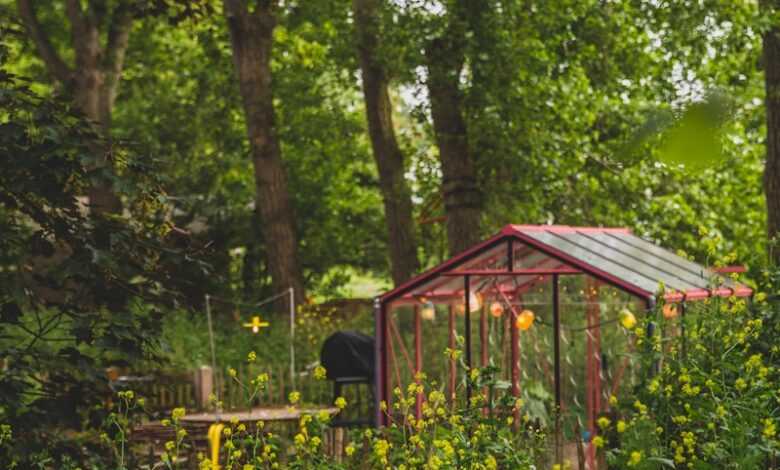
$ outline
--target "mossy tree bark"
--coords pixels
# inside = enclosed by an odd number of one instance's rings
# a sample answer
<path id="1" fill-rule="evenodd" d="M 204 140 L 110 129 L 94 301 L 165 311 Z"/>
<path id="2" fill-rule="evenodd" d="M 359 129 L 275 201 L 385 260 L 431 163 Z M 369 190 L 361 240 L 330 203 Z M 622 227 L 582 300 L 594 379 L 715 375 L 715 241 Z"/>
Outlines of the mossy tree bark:
<path id="1" fill-rule="evenodd" d="M 444 201 L 449 250 L 451 255 L 458 254 L 479 242 L 481 236 L 480 229 L 482 210 L 482 195 L 478 183 L 475 157 L 469 146 L 468 132 L 463 107 L 463 91 L 461 87 L 461 77 L 465 61 L 465 38 L 468 27 L 467 10 L 464 5 L 454 5 L 457 10 L 449 12 L 450 20 L 444 32 L 426 45 L 425 54 L 428 75 L 427 80 L 433 126 L 441 164 L 442 176 L 442 193 Z"/>
<path id="2" fill-rule="evenodd" d="M 68 65 L 59 55 L 50 38 L 38 20 L 32 0 L 17 0 L 17 8 L 28 34 L 52 79 L 62 88 L 71 93 L 78 108 L 99 127 L 108 144 L 94 146 L 94 167 L 98 175 L 104 170 L 111 172 L 110 132 L 111 117 L 118 90 L 133 19 L 128 2 L 120 2 L 110 9 L 105 2 L 90 1 L 84 9 L 80 0 L 66 0 L 65 10 L 71 29 L 71 46 L 74 58 L 73 66 Z M 98 177 L 89 191 L 90 207 L 96 213 L 117 213 L 121 211 L 121 202 L 112 189 L 110 172 L 102 177 Z M 101 37 L 105 37 L 105 44 L 101 44 Z"/>
<path id="3" fill-rule="evenodd" d="M 286 174 L 275 126 L 272 86 L 271 58 L 275 20 L 274 14 L 275 2 L 267 0 L 259 1 L 252 11 L 242 0 L 225 0 L 224 5 L 229 28 L 235 69 L 243 104 L 250 148 L 254 169 L 256 191 L 255 200 L 257 214 L 266 249 L 267 266 L 276 292 L 292 287 L 298 300 L 303 300 L 305 295 L 302 271 L 299 263 L 294 211 L 291 203 Z"/>
<path id="4" fill-rule="evenodd" d="M 392 115 L 392 104 L 389 97 L 387 71 L 378 58 L 379 30 L 379 0 L 354 0 L 352 5 L 355 19 L 356 43 L 360 64 L 368 127 L 374 157 L 378 169 L 380 184 L 383 200 L 390 252 L 391 273 L 395 285 L 399 285 L 417 273 L 419 267 L 411 193 L 404 175 L 405 171 L 404 158 L 396 138 Z"/>
<path id="5" fill-rule="evenodd" d="M 763 57 L 765 76 L 766 110 L 767 122 L 766 157 L 764 177 L 764 186 L 767 208 L 767 226 L 769 240 L 775 240 L 774 245 L 770 243 L 769 253 L 770 257 L 776 264 L 780 265 L 780 214 L 780 25 L 775 24 L 763 34 Z M 764 1 L 762 5 L 767 11 L 774 12 L 780 10 L 780 0 Z"/>

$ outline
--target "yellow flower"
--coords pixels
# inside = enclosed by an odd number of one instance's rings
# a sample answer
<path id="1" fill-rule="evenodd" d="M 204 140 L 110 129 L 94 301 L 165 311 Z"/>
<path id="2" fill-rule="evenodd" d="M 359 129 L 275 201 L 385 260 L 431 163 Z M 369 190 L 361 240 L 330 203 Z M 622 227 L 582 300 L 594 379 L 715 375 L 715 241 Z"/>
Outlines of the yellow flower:
<path id="1" fill-rule="evenodd" d="M 386 440 L 380 439 L 375 442 L 373 447 L 374 453 L 383 463 L 386 462 L 387 458 L 388 451 L 390 447 L 390 443 Z"/>
<path id="2" fill-rule="evenodd" d="M 165 449 L 169 451 L 173 450 L 175 447 L 175 442 L 171 441 L 167 441 L 165 444 Z"/>
<path id="3" fill-rule="evenodd" d="M 172 412 L 172 419 L 174 420 L 178 420 L 184 417 L 186 413 L 186 412 L 185 408 L 181 407 L 177 408 L 175 408 Z"/>
<path id="4" fill-rule="evenodd" d="M 235 378 L 237 375 L 237 371 L 233 368 L 228 368 L 228 372 L 229 376 Z"/>
<path id="5" fill-rule="evenodd" d="M 603 430 L 607 428 L 608 428 L 611 423 L 610 419 L 606 417 L 601 416 L 597 421 L 597 424 L 599 428 Z"/>
<path id="6" fill-rule="evenodd" d="M 250 351 L 252 352 L 249 352 L 247 357 L 247 361 L 251 363 L 256 361 L 257 357 L 256 353 L 254 351 Z"/>
<path id="7" fill-rule="evenodd" d="M 738 378 L 735 382 L 735 387 L 740 391 L 744 390 L 747 386 L 747 385 L 746 381 L 741 378 Z"/>
<path id="8" fill-rule="evenodd" d="M 346 407 L 347 403 L 346 399 L 343 397 L 337 397 L 334 403 L 337 408 L 341 410 L 342 410 Z"/>
<path id="9" fill-rule="evenodd" d="M 347 456 L 351 456 L 354 454 L 355 450 L 355 449 L 354 445 L 350 444 L 346 446 L 345 451 L 345 452 Z"/>
<path id="10" fill-rule="evenodd" d="M 764 422 L 763 435 L 767 438 L 773 438 L 776 434 L 776 428 L 775 423 L 770 419 L 768 418 L 764 420 Z"/>
<path id="11" fill-rule="evenodd" d="M 639 451 L 634 451 L 630 453 L 629 463 L 628 461 L 629 466 L 634 466 L 640 463 L 642 459 L 642 453 Z"/>
<path id="12" fill-rule="evenodd" d="M 603 437 L 599 436 L 595 436 L 592 441 L 593 445 L 597 448 L 599 448 L 603 447 L 605 442 L 604 441 Z"/>
<path id="13" fill-rule="evenodd" d="M 318 421 L 322 422 L 323 423 L 327 423 L 330 419 L 330 413 L 326 410 L 322 410 L 318 413 L 317 417 Z"/>
<path id="14" fill-rule="evenodd" d="M 297 391 L 293 391 L 289 393 L 288 398 L 289 402 L 292 404 L 296 404 L 300 399 L 300 393 Z"/>
<path id="15" fill-rule="evenodd" d="M 618 433 L 623 433 L 626 429 L 627 426 L 624 420 L 619 420 L 616 425 L 616 429 Z"/>
<path id="16" fill-rule="evenodd" d="M 627 329 L 632 329 L 636 325 L 637 321 L 635 315 L 628 309 L 625 308 L 620 311 L 619 320 L 622 326 Z"/>
<path id="17" fill-rule="evenodd" d="M 295 435 L 294 440 L 295 444 L 299 446 L 301 446 L 305 443 L 306 439 L 306 437 L 301 433 L 299 433 Z"/>
<path id="18" fill-rule="evenodd" d="M 322 380 L 326 378 L 327 373 L 326 369 L 323 366 L 320 365 L 316 366 L 313 372 L 314 378 L 317 380 Z"/>
<path id="19" fill-rule="evenodd" d="M 616 406 L 618 402 L 617 397 L 614 395 L 610 395 L 609 400 L 609 404 L 612 406 Z"/>

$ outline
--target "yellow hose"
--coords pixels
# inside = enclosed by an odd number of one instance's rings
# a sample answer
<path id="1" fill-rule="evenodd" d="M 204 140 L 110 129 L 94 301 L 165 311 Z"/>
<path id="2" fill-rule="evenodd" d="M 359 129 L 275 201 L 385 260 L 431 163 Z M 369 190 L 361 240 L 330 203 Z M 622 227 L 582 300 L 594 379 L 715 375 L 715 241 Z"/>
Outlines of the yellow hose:
<path id="1" fill-rule="evenodd" d="M 220 423 L 216 423 L 211 425 L 208 432 L 208 438 L 209 444 L 211 451 L 211 470 L 219 470 L 219 460 L 220 440 L 222 432 L 224 425 Z"/>

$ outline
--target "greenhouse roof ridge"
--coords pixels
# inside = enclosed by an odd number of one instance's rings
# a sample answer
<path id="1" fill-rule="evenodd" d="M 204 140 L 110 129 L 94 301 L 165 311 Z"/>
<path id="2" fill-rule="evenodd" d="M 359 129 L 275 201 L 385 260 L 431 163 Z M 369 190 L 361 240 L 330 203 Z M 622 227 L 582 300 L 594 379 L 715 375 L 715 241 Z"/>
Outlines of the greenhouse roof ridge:
<path id="1" fill-rule="evenodd" d="M 480 282 L 484 288 L 486 278 L 492 278 L 494 287 L 501 291 L 513 289 L 519 294 L 540 280 L 541 275 L 570 275 L 577 271 L 591 276 L 651 303 L 664 285 L 664 300 L 672 302 L 701 299 L 714 296 L 748 296 L 753 293 L 751 289 L 700 265 L 635 235 L 627 228 L 603 227 L 582 227 L 563 225 L 510 225 L 505 226 L 495 235 L 391 290 L 378 298 L 380 304 L 396 300 L 417 301 L 421 298 L 454 299 L 464 295 L 463 282 L 456 276 L 460 274 L 471 282 Z"/>

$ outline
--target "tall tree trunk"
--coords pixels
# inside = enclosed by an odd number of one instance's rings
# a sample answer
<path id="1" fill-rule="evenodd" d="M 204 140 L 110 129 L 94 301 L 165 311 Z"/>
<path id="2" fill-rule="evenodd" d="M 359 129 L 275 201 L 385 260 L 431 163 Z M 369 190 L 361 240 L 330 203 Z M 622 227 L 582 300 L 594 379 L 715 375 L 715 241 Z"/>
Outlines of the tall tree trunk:
<path id="1" fill-rule="evenodd" d="M 764 177 L 764 185 L 767 207 L 768 238 L 777 242 L 774 246 L 770 243 L 770 257 L 776 264 L 780 265 L 780 26 L 774 24 L 763 36 L 763 58 L 765 74 L 765 83 L 767 126 L 767 150 Z M 780 7 L 780 0 L 763 2 L 763 6 L 768 10 L 777 11 Z"/>
<path id="2" fill-rule="evenodd" d="M 458 33 L 459 29 L 454 23 L 442 36 L 431 41 L 425 49 L 428 75 L 427 80 L 434 131 L 439 150 L 442 173 L 442 191 L 447 219 L 446 223 L 450 255 L 454 255 L 465 250 L 480 241 L 481 205 L 482 196 L 478 185 L 475 160 L 469 147 L 467 128 L 463 114 L 463 101 L 460 86 L 460 77 L 464 63 L 464 36 Z"/>
<path id="3" fill-rule="evenodd" d="M 17 8 L 28 33 L 53 80 L 72 93 L 77 106 L 85 116 L 95 123 L 109 144 L 94 147 L 94 168 L 110 170 L 110 133 L 111 117 L 125 57 L 132 20 L 128 4 L 122 2 L 111 11 L 106 32 L 106 45 L 101 47 L 99 26 L 103 23 L 108 13 L 101 2 L 89 2 L 89 10 L 83 10 L 80 0 L 66 0 L 65 9 L 71 29 L 71 46 L 75 59 L 73 68 L 67 65 L 61 58 L 37 19 L 31 0 L 17 0 Z M 98 179 L 89 190 L 90 206 L 95 213 L 117 213 L 121 211 L 121 201 L 112 190 L 110 178 L 106 176 Z"/>
<path id="4" fill-rule="evenodd" d="M 280 291 L 292 287 L 299 302 L 304 298 L 304 282 L 299 262 L 293 210 L 290 200 L 285 170 L 283 166 L 281 152 L 275 130 L 273 98 L 271 84 L 271 65 L 272 35 L 275 24 L 273 1 L 259 1 L 253 12 L 240 0 L 225 0 L 224 4 L 230 33 L 234 63 L 241 93 L 254 168 L 256 191 L 255 201 L 266 248 L 267 263 L 275 291 Z"/>
<path id="5" fill-rule="evenodd" d="M 404 176 L 404 158 L 396 139 L 392 116 L 392 106 L 388 91 L 388 78 L 385 70 L 378 59 L 377 45 L 379 40 L 378 16 L 379 0 L 353 0 L 353 9 L 355 20 L 357 49 L 360 62 L 368 128 L 374 156 L 378 170 L 383 199 L 390 251 L 391 274 L 395 285 L 399 285 L 413 276 L 418 270 L 419 266 L 411 197 L 411 193 Z"/>

